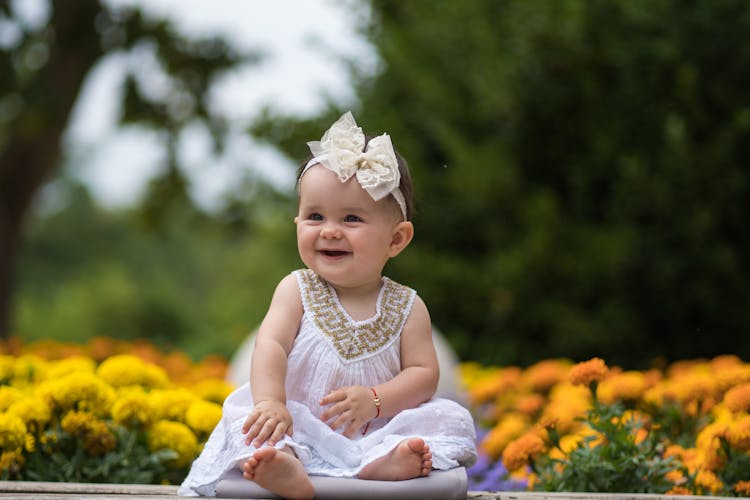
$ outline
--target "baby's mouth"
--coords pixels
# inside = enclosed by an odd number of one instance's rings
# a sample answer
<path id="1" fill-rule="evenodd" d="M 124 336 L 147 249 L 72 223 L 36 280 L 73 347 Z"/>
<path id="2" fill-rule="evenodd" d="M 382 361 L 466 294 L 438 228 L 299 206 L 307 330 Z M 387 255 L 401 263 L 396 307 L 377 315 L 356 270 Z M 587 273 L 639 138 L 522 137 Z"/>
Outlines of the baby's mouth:
<path id="1" fill-rule="evenodd" d="M 332 257 L 340 257 L 348 254 L 349 252 L 337 250 L 323 250 L 321 251 L 325 256 Z"/>

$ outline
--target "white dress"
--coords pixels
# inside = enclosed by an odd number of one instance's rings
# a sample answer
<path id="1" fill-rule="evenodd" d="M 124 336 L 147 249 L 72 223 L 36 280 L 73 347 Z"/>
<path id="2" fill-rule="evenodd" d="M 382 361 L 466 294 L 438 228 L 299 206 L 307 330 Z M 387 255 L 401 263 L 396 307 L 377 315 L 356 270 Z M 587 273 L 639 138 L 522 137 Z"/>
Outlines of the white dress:
<path id="1" fill-rule="evenodd" d="M 319 418 L 324 408 L 319 405 L 320 398 L 335 388 L 354 385 L 375 386 L 391 379 L 400 372 L 400 336 L 416 295 L 413 290 L 384 277 L 374 317 L 361 321 L 353 320 L 341 305 L 334 289 L 310 269 L 294 271 L 299 284 L 304 310 L 298 334 L 288 358 L 286 387 L 287 405 L 293 420 L 293 436 L 287 436 L 274 446 L 292 448 L 310 475 L 354 477 L 368 464 L 385 455 L 405 438 L 422 437 L 431 449 L 433 468 L 443 470 L 474 463 L 476 457 L 474 424 L 470 413 L 456 402 L 436 397 L 416 408 L 405 410 L 393 417 L 373 419 L 365 436 L 359 432 L 351 439 L 331 429 Z M 178 491 L 181 496 L 214 496 L 216 485 L 226 472 L 241 465 L 257 449 L 244 443 L 241 427 L 254 405 L 249 384 L 243 384 L 224 401 L 223 415 Z"/>

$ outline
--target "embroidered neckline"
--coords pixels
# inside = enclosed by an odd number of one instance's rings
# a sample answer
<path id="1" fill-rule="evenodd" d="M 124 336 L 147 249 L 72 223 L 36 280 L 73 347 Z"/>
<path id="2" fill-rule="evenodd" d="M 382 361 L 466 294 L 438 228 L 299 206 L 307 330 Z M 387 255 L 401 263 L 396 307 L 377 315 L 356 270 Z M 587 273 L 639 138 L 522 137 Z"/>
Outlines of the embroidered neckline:
<path id="1" fill-rule="evenodd" d="M 300 282 L 301 292 L 306 311 L 318 328 L 329 341 L 341 358 L 349 361 L 366 357 L 383 349 L 399 336 L 409 311 L 415 292 L 409 288 L 384 277 L 377 301 L 375 315 L 363 320 L 354 320 L 343 307 L 333 287 L 309 268 L 297 272 Z"/>

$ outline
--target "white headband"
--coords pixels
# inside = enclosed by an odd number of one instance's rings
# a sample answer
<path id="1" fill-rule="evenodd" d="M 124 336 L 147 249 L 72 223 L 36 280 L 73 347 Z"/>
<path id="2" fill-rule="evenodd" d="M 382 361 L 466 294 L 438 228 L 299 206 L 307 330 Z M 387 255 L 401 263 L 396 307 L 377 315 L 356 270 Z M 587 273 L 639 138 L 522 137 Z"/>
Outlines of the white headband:
<path id="1" fill-rule="evenodd" d="M 399 188 L 400 176 L 397 159 L 389 135 L 385 134 L 371 139 L 365 149 L 365 136 L 361 128 L 357 126 L 351 112 L 346 112 L 326 131 L 320 141 L 307 142 L 313 157 L 303 168 L 300 179 L 309 168 L 318 163 L 336 173 L 341 182 L 345 182 L 354 175 L 362 188 L 377 202 L 390 194 L 395 199 L 401 210 L 405 221 L 407 218 L 405 199 Z"/>

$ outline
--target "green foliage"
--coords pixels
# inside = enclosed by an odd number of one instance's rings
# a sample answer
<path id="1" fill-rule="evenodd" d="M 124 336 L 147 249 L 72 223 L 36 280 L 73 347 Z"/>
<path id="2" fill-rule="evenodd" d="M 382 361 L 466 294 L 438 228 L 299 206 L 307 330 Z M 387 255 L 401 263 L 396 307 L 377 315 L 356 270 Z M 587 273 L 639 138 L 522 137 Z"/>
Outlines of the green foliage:
<path id="1" fill-rule="evenodd" d="M 718 494 L 730 496 L 744 496 L 730 487 L 742 481 L 750 481 L 750 454 L 745 450 L 741 450 L 734 447 L 726 440 L 728 439 L 722 437 L 721 440 L 722 451 L 726 458 L 726 464 L 718 474 L 724 486 L 722 491 Z"/>
<path id="2" fill-rule="evenodd" d="M 176 451 L 165 449 L 154 452 L 150 451 L 141 432 L 114 425 L 111 428 L 117 440 L 117 448 L 101 455 L 92 455 L 86 451 L 81 438 L 65 433 L 58 425 L 58 429 L 45 431 L 46 442 L 39 444 L 34 452 L 28 454 L 22 475 L 16 479 L 38 481 L 143 484 L 160 484 L 167 480 L 173 483 L 186 476 L 187 470 L 171 470 L 165 465 L 177 456 Z"/>
<path id="3" fill-rule="evenodd" d="M 608 406 L 596 401 L 583 420 L 594 434 L 587 437 L 561 459 L 545 457 L 535 462 L 533 467 L 539 478 L 536 488 L 546 491 L 608 492 L 629 493 L 665 493 L 675 485 L 667 477 L 668 473 L 681 466 L 673 457 L 663 458 L 664 446 L 659 432 L 648 433 L 643 440 L 636 439 L 639 431 L 647 424 L 638 417 L 628 416 L 623 405 L 619 402 Z M 549 433 L 553 446 L 559 446 L 559 439 L 552 428 Z"/>
<path id="4" fill-rule="evenodd" d="M 746 91 L 750 65 L 746 33 L 750 30 L 750 14 L 744 1 L 686 2 L 675 0 L 556 1 L 528 0 L 449 2 L 374 0 L 367 2 L 371 15 L 362 29 L 382 60 L 376 76 L 359 75 L 355 116 L 368 133 L 388 132 L 411 166 L 417 193 L 416 238 L 406 254 L 392 263 L 390 274 L 420 290 L 438 327 L 448 334 L 462 357 L 493 364 L 529 364 L 541 358 L 563 356 L 578 360 L 600 355 L 625 367 L 645 367 L 658 357 L 680 359 L 731 352 L 750 358 L 750 313 L 745 305 L 750 294 L 750 236 L 745 222 L 749 217 L 750 112 Z M 328 109 L 314 120 L 281 120 L 283 127 L 269 127 L 275 116 L 259 124 L 253 132 L 285 148 L 296 159 L 302 154 L 297 138 L 316 139 L 342 109 Z"/>
<path id="5" fill-rule="evenodd" d="M 157 227 L 145 224 L 139 211 L 118 213 L 106 212 L 92 205 L 83 192 L 71 196 L 76 202 L 60 213 L 36 220 L 31 226 L 20 263 L 23 270 L 17 295 L 15 333 L 26 340 L 53 339 L 64 341 L 84 341 L 96 335 L 106 335 L 122 339 L 148 338 L 162 347 L 179 347 L 197 357 L 213 352 L 229 356 L 262 319 L 276 284 L 284 275 L 300 265 L 296 254 L 291 202 L 261 190 L 251 206 L 236 207 L 224 218 L 211 219 L 198 217 L 187 206 Z"/>
<path id="6" fill-rule="evenodd" d="M 361 28 L 381 59 L 377 75 L 367 75 L 350 60 L 356 83 L 355 115 L 368 133 L 388 132 L 412 169 L 417 195 L 416 238 L 408 250 L 387 266 L 387 274 L 416 288 L 428 304 L 435 325 L 449 337 L 461 357 L 491 364 L 530 364 L 542 358 L 602 356 L 623 367 L 644 367 L 660 357 L 671 361 L 730 352 L 750 359 L 750 308 L 749 214 L 750 112 L 745 82 L 750 81 L 750 12 L 742 0 L 687 2 L 679 0 L 521 0 L 427 1 L 361 0 L 369 12 Z M 82 228 L 73 217 L 40 222 L 32 229 L 22 261 L 14 332 L 25 337 L 152 336 L 165 342 L 188 342 L 187 349 L 200 353 L 213 349 L 226 353 L 259 321 L 278 278 L 299 264 L 294 253 L 290 198 L 259 194 L 256 201 L 238 200 L 216 221 L 190 207 L 185 180 L 178 167 L 174 146 L 194 114 L 214 137 L 221 137 L 224 124 L 210 113 L 204 96 L 213 79 L 238 57 L 216 40 L 179 41 L 165 24 L 150 22 L 135 12 L 106 12 L 99 33 L 106 49 L 142 50 L 176 81 L 175 93 L 152 96 L 143 74 L 131 74 L 124 86 L 123 122 L 165 129 L 167 168 L 134 214 L 102 214 L 92 209 Z M 343 103 L 333 103 L 317 116 L 302 118 L 262 115 L 249 132 L 279 146 L 295 161 L 306 157 L 305 141 L 316 139 L 343 110 Z M 6 119 L 5 134 L 28 129 Z M 27 168 L 28 153 L 6 165 Z M 0 64 L 11 67 L 23 59 L 7 57 Z"/>

